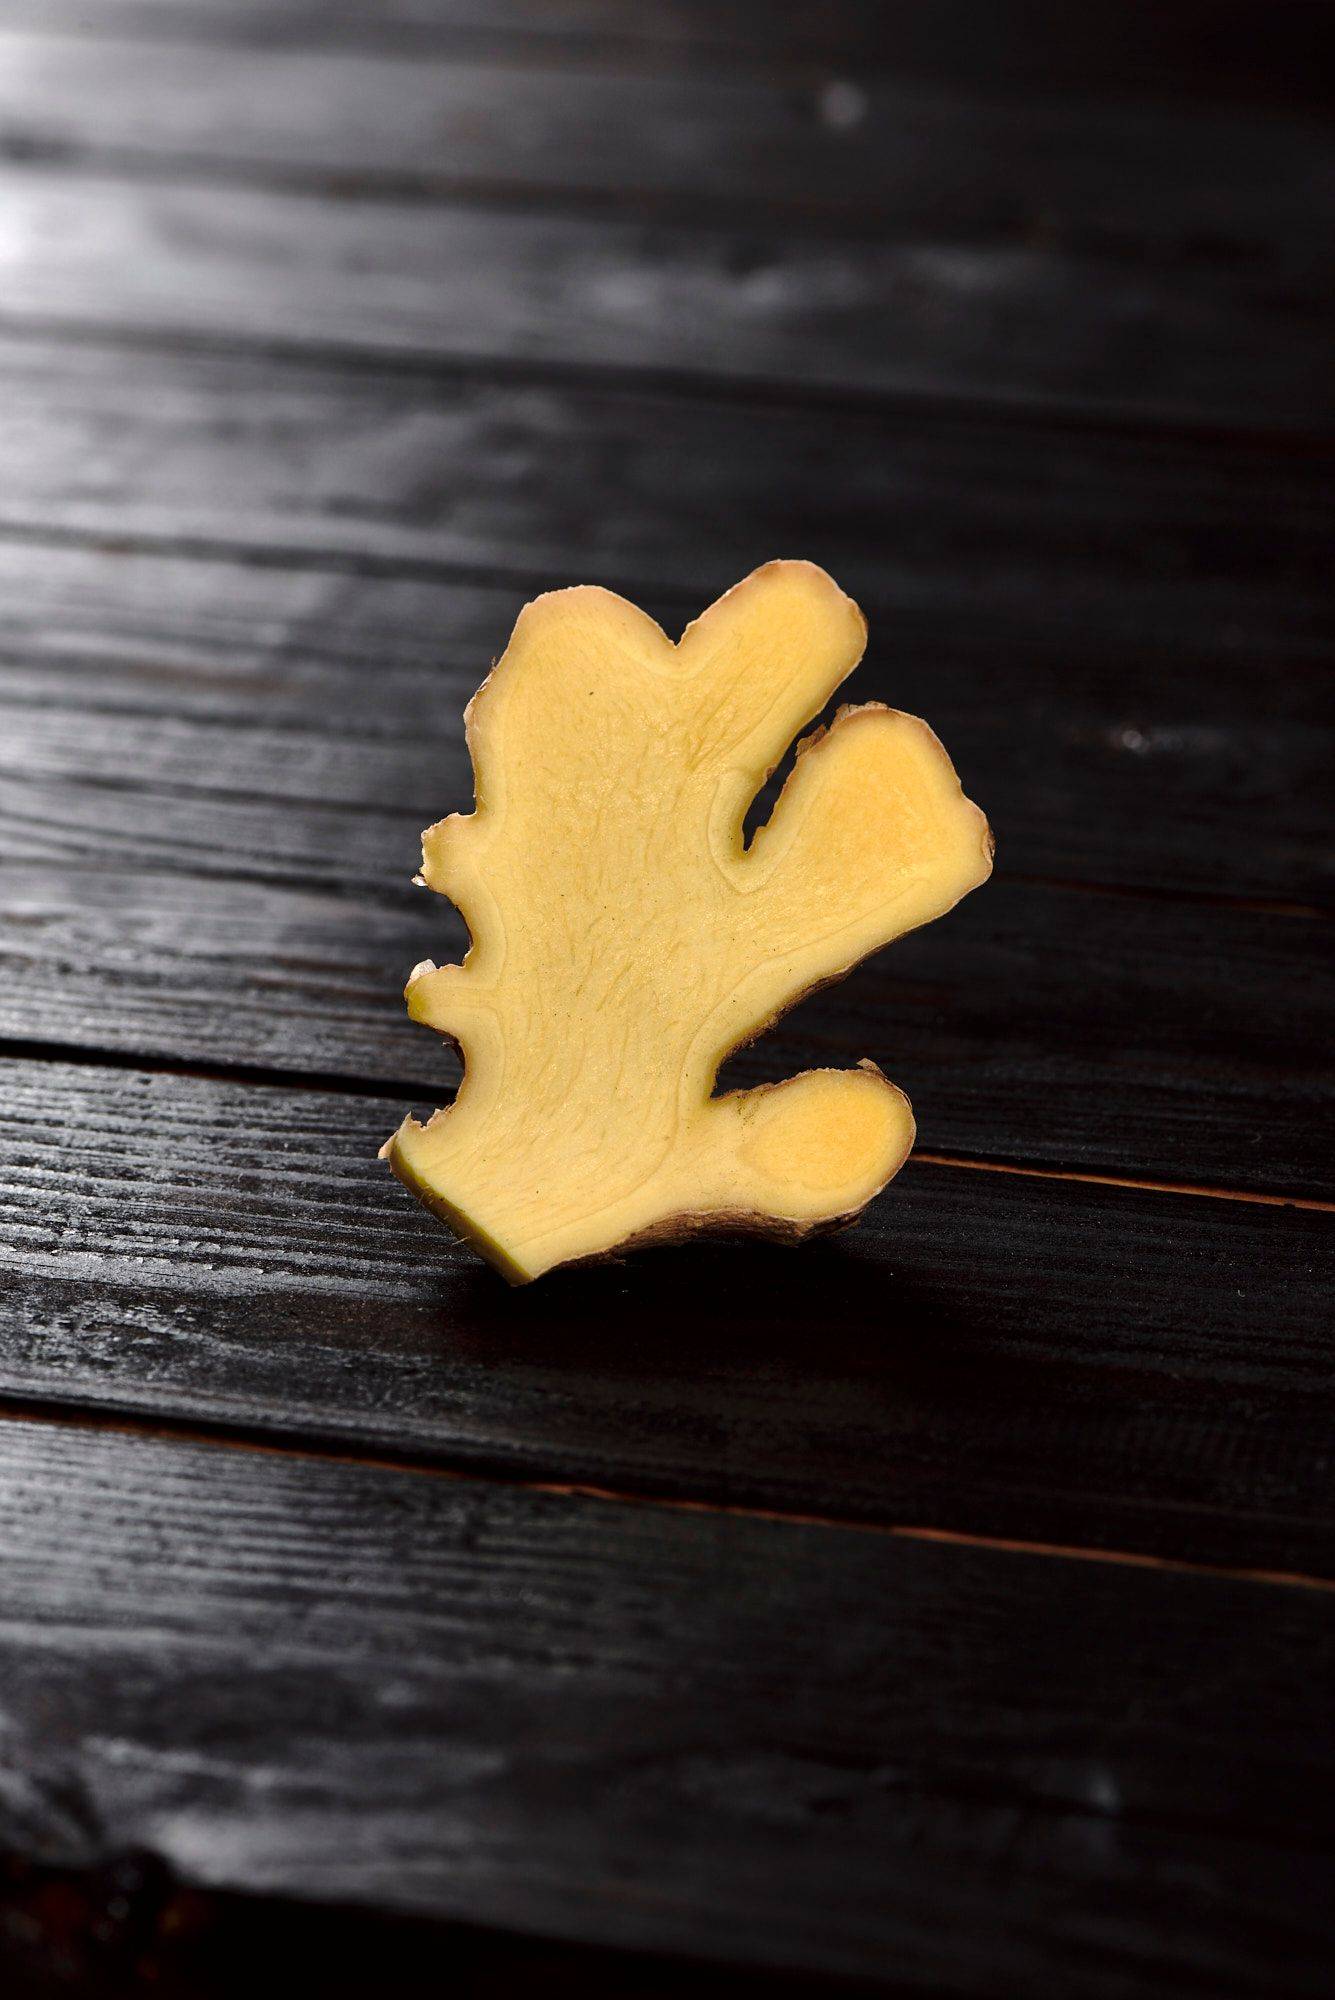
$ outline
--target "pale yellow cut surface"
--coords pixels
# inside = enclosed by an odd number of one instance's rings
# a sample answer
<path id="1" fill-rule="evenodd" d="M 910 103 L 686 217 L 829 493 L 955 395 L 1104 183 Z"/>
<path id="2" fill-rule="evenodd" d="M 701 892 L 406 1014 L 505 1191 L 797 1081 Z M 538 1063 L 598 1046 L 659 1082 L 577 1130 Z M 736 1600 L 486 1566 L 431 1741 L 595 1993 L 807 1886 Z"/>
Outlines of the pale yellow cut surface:
<path id="1" fill-rule="evenodd" d="M 861 658 L 867 629 L 858 609 L 822 570 L 803 562 L 774 562 L 750 575 L 689 627 L 678 645 L 629 601 L 592 586 L 550 593 L 524 608 L 505 653 L 466 711 L 477 810 L 443 820 L 423 835 L 422 880 L 461 908 L 474 940 L 462 966 L 416 967 L 406 990 L 410 1015 L 460 1043 L 466 1072 L 455 1103 L 423 1125 L 409 1117 L 383 1150 L 398 1176 L 514 1283 L 645 1236 L 737 1227 L 792 1238 L 853 1217 L 904 1163 L 915 1132 L 908 1100 L 869 1063 L 852 1071 L 816 1070 L 777 1086 L 712 1098 L 719 1063 L 811 988 L 845 973 L 873 949 L 943 913 L 991 872 L 991 842 L 985 818 L 964 796 L 945 750 L 924 722 L 879 705 L 847 709 L 803 747 L 770 821 L 745 849 L 742 818 L 768 772 Z"/>

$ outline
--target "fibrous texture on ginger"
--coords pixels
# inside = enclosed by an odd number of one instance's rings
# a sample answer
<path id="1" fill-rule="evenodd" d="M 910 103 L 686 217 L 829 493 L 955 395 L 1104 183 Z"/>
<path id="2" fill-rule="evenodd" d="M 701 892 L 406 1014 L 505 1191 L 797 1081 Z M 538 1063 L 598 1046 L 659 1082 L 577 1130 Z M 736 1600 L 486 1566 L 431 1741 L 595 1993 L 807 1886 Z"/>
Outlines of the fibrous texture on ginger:
<path id="1" fill-rule="evenodd" d="M 871 950 L 943 913 L 991 872 L 991 835 L 926 724 L 878 704 L 848 708 L 804 743 L 770 820 L 746 847 L 743 819 L 765 777 L 862 656 L 867 629 L 858 609 L 819 568 L 779 561 L 752 573 L 673 642 L 636 606 L 599 587 L 555 591 L 524 608 L 503 656 L 466 710 L 477 807 L 426 830 L 420 880 L 459 905 L 473 937 L 463 965 L 416 967 L 406 990 L 410 1015 L 458 1043 L 466 1071 L 454 1104 L 422 1124 L 409 1117 L 383 1150 L 398 1176 L 514 1283 L 634 1241 L 725 1228 L 793 1238 L 852 1219 L 904 1163 L 915 1133 L 908 1100 L 869 1062 L 851 1071 L 815 1070 L 778 1085 L 713 1097 L 720 1062 L 811 989 L 847 972 Z"/>

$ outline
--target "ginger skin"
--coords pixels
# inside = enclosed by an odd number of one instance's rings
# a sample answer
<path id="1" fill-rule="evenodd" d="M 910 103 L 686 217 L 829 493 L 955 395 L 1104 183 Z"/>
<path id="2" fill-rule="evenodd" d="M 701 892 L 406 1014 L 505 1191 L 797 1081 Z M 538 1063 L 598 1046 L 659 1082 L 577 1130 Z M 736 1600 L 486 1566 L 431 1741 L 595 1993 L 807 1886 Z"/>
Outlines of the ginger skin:
<path id="1" fill-rule="evenodd" d="M 426 830 L 420 880 L 459 906 L 473 938 L 462 966 L 416 967 L 405 992 L 411 1016 L 458 1042 L 466 1070 L 454 1104 L 422 1124 L 408 1117 L 381 1153 L 403 1181 L 514 1284 L 633 1242 L 738 1229 L 793 1239 L 853 1219 L 903 1164 L 915 1136 L 909 1102 L 871 1063 L 714 1098 L 719 1064 L 811 989 L 843 975 L 878 946 L 942 914 L 990 874 L 992 843 L 985 818 L 964 796 L 946 752 L 924 722 L 877 704 L 845 709 L 803 744 L 771 819 L 745 848 L 743 815 L 785 748 L 859 662 L 867 633 L 861 613 L 822 570 L 803 562 L 774 562 L 754 572 L 690 625 L 677 646 L 631 603 L 597 587 L 554 591 L 524 608 L 506 651 L 465 712 L 477 805 Z"/>

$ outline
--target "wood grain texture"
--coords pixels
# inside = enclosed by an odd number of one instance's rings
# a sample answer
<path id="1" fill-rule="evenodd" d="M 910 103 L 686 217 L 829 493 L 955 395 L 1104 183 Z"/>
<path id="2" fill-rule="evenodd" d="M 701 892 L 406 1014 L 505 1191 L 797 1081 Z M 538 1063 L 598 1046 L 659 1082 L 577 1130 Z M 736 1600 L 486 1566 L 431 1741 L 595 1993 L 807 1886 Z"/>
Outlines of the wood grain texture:
<path id="1" fill-rule="evenodd" d="M 855 241 L 808 240 L 773 224 L 676 223 L 359 199 L 338 204 L 286 192 L 117 179 L 36 167 L 12 168 L 0 178 L 0 292 L 5 326 L 221 341 L 455 362 L 487 358 L 551 370 L 668 371 L 681 379 L 773 384 L 791 392 L 916 395 L 1239 425 L 1328 428 L 1333 414 L 1326 326 L 1332 279 L 1317 245 L 1256 278 L 1228 258 L 1196 270 L 1171 261 L 1125 264 L 1109 246 L 1062 256 L 1023 236 L 992 241 L 930 231 Z"/>
<path id="2" fill-rule="evenodd" d="M 992 95 L 1014 89 L 1069 93 L 1091 102 L 1113 94 L 1154 100 L 1329 106 L 1329 75 L 1335 35 L 1325 0 L 1149 0 L 1091 0 L 1077 9 L 1062 0 L 1002 0 L 980 9 L 974 0 L 942 0 L 888 9 L 882 0 L 824 0 L 822 7 L 784 13 L 779 34 L 772 10 L 754 0 L 644 0 L 630 8 L 615 0 L 363 0 L 355 7 L 346 0 L 105 0 L 93 11 L 84 0 L 7 0 L 5 19 L 17 26 L 78 33 L 115 31 L 223 46 L 240 41 L 271 49 L 341 46 L 451 55 L 485 50 L 522 59 L 661 70 L 672 63 L 697 73 L 721 68 L 801 79 L 849 65 L 855 78 L 883 73 L 981 85 Z"/>
<path id="3" fill-rule="evenodd" d="M 402 1012 L 398 984 L 419 958 L 457 955 L 465 936 L 449 906 L 408 888 L 422 826 L 472 797 L 458 713 L 518 606 L 515 590 L 20 548 L 7 549 L 0 689 L 0 905 L 5 913 L 3 1031 L 15 1037 L 188 1060 L 252 1064 L 439 1088 L 457 1073 Z M 1331 1085 L 1321 1040 L 1332 970 L 1327 927 L 1278 911 L 1086 894 L 1003 875 L 944 922 L 900 943 L 848 983 L 811 1001 L 735 1066 L 745 1080 L 872 1053 L 911 1090 L 926 1144 L 958 1151 L 1311 1195 L 1334 1193 L 1319 1124 Z M 1105 699 L 1101 715 L 1071 701 L 1065 659 L 1029 664 L 1018 714 L 1003 663 L 938 661 L 917 650 L 898 666 L 892 648 L 862 669 L 860 692 L 927 711 L 999 830 L 1003 868 L 1095 879 L 1101 867 L 1138 886 L 1311 889 L 1312 876 L 1286 877 L 1285 861 L 1321 861 L 1322 702 L 1299 672 L 1283 682 L 1259 762 L 1250 665 L 1201 696 L 1199 669 L 1145 671 L 1133 707 L 1113 671 L 1081 699 Z M 1186 780 L 1177 801 L 1161 797 L 1173 762 Z"/>
<path id="4" fill-rule="evenodd" d="M 1209 645 L 1212 672 L 1222 670 L 1230 646 L 1265 670 L 1302 663 L 1313 640 L 1328 649 L 1333 635 L 1324 564 L 1332 527 L 1331 450 L 1313 438 L 1284 445 L 1070 429 L 1058 424 L 922 410 L 787 409 L 780 403 L 517 380 L 484 366 L 464 374 L 328 367 L 289 359 L 0 340 L 0 436 L 8 468 L 0 524 L 15 531 L 231 545 L 272 561 L 302 554 L 347 564 L 498 567 L 526 582 L 586 580 L 674 594 L 689 610 L 798 537 L 873 609 L 909 616 L 954 601 L 976 619 L 1023 620 L 1024 641 L 1087 650 L 1115 644 L 1123 667 L 1152 647 L 1167 671 L 1175 651 Z"/>
<path id="5" fill-rule="evenodd" d="M 308 1992 L 764 1994 L 852 1980 L 860 1991 L 1091 2000 L 1314 2000 L 1329 1988 L 1335 1484 L 1331 1472 L 1330 922 L 1332 11 L 1297 1 L 836 1 L 791 17 L 735 0 L 9 0 L 0 19 L 0 831 L 0 1118 L 0 1991 L 227 2000 L 277 1962 Z M 730 1067 L 729 1084 L 873 1054 L 914 1096 L 927 1148 L 854 1233 L 801 1254 L 699 1245 L 508 1292 L 406 1197 L 373 1154 L 404 1109 L 442 1101 L 458 1072 L 401 1010 L 399 977 L 464 942 L 446 906 L 407 888 L 420 825 L 468 797 L 457 710 L 533 590 L 592 578 L 642 600 L 672 628 L 758 561 L 793 552 L 822 560 L 874 618 L 861 691 L 928 714 L 997 823 L 1006 878 L 795 1015 Z M 1069 1179 L 1071 1169 L 1195 1184 L 1194 1193 Z M 160 1947 L 212 1927 L 194 1975 Z"/>
<path id="6" fill-rule="evenodd" d="M 815 1064 L 847 1065 L 871 1054 L 912 1098 L 924 1147 L 998 1159 L 1319 1198 L 1335 1195 L 1322 1125 L 1332 1095 L 1325 1026 L 1330 1010 L 1331 951 L 1328 927 L 1279 916 L 1094 896 L 997 879 L 951 917 L 901 941 L 842 984 L 812 998 L 724 1069 L 725 1087 L 770 1080 Z M 464 948 L 461 926 L 445 904 L 414 890 L 288 887 L 269 870 L 248 883 L 211 872 L 201 824 L 194 873 L 85 865 L 88 840 L 68 832 L 68 797 L 50 794 L 57 866 L 1 868 L 0 1033 L 23 1042 L 384 1080 L 435 1098 L 457 1080 L 457 1064 L 441 1043 L 406 1020 L 399 984 L 423 956 L 445 963 Z M 276 848 L 329 831 L 329 815 L 287 816 L 254 814 L 251 830 Z M 29 837 L 41 832 L 28 793 Z"/>
<path id="7" fill-rule="evenodd" d="M 1064 1992 L 1109 1998 L 1200 1987 L 1242 1995 L 1321 1994 L 1328 1959 L 1331 1621 L 1323 1594 L 907 1542 L 895 1538 L 503 1490 L 483 1484 L 18 1424 L 0 1429 L 7 1760 L 4 1843 L 68 1860 L 131 1844 L 160 1854 L 189 1881 L 360 1902 L 545 1932 L 991 1995 L 1032 1989 L 1060 1963 Z"/>
<path id="8" fill-rule="evenodd" d="M 1189 270 L 1245 261 L 1252 277 L 1300 285 L 1321 273 L 1335 210 L 1335 134 L 1313 116 L 1258 118 L 1250 107 L 1100 104 L 1051 96 L 998 97 L 913 77 L 795 86 L 734 76 L 631 75 L 475 61 L 423 62 L 418 53 L 357 59 L 319 46 L 194 48 L 188 43 L 0 31 L 0 151 L 13 157 L 292 183 L 319 193 L 455 192 L 610 206 L 716 220 L 727 211 L 914 238 L 962 243 L 1029 244 L 1055 259 L 1112 253 L 1124 265 L 1173 263 Z"/>
<path id="9" fill-rule="evenodd" d="M 0 520 L 12 532 L 158 538 L 178 547 L 235 543 L 266 560 L 456 568 L 438 587 L 167 565 L 0 547 L 6 683 L 37 702 L 60 664 L 70 696 L 161 711 L 216 715 L 207 661 L 263 725 L 270 713 L 289 730 L 305 697 L 327 703 L 328 726 L 389 738 L 401 707 L 415 732 L 477 682 L 525 595 L 565 580 L 602 580 L 647 601 L 673 628 L 756 563 L 795 547 L 827 565 L 870 611 L 874 631 L 861 685 L 934 720 L 997 822 L 1005 865 L 1030 872 L 1302 902 L 1329 901 L 1332 866 L 1323 795 L 1330 750 L 1328 672 L 1335 644 L 1325 574 L 1332 523 L 1330 465 L 1322 453 L 1278 460 L 1248 449 L 1104 438 L 912 416 L 880 420 L 489 385 L 346 377 L 317 369 L 21 346 L 5 350 L 7 487 Z M 458 567 L 521 572 L 493 595 L 463 586 Z M 147 674 L 139 698 L 121 694 L 137 658 Z M 357 673 L 387 698 L 373 721 Z M 326 657 L 342 681 L 315 672 Z"/>
<path id="10" fill-rule="evenodd" d="M 465 703 L 504 644 L 527 590 L 426 579 L 284 570 L 83 549 L 0 545 L 0 854 L 26 861 L 96 843 L 105 860 L 385 887 L 401 882 L 421 827 L 472 797 L 461 719 Z M 1326 833 L 1325 779 L 1335 747 L 1321 642 L 1295 647 L 1283 672 L 1258 700 L 1256 653 L 1223 639 L 1144 658 L 1115 636 L 1073 677 L 1069 633 L 1044 628 L 1037 606 L 1024 631 L 956 602 L 944 581 L 938 597 L 875 615 L 868 653 L 846 693 L 926 715 L 945 742 L 970 792 L 984 803 L 1000 836 L 1002 871 L 1076 882 L 1335 907 L 1335 853 Z M 681 631 L 685 607 L 649 599 L 669 632 Z"/>
<path id="11" fill-rule="evenodd" d="M 373 1155 L 404 1107 L 390 1100 L 48 1063 L 0 1067 L 1 1392 L 49 1407 L 80 1406 L 228 1425 L 531 1479 L 579 1481 L 671 1496 L 1335 1576 L 1334 1507 L 1324 1413 L 1335 1363 L 1322 1312 L 1335 1246 L 1330 1214 L 911 1163 L 857 1232 L 798 1253 L 723 1246 L 656 1252 L 512 1293 L 405 1195 Z"/>

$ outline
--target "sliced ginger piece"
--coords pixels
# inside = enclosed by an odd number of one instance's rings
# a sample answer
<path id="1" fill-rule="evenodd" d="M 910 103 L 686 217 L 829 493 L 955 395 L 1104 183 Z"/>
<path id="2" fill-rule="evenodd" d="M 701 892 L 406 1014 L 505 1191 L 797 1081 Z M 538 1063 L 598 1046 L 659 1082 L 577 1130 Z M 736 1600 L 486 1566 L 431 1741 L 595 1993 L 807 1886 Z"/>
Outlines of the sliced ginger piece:
<path id="1" fill-rule="evenodd" d="M 420 880 L 460 906 L 474 940 L 462 965 L 416 967 L 405 990 L 410 1014 L 459 1044 L 466 1070 L 454 1104 L 422 1124 L 408 1117 L 383 1150 L 396 1175 L 513 1283 L 629 1243 L 720 1229 L 794 1238 L 853 1219 L 904 1163 L 915 1133 L 908 1100 L 870 1063 L 716 1098 L 711 1095 L 720 1062 L 813 988 L 845 974 L 873 949 L 943 913 L 990 874 L 992 844 L 985 818 L 965 797 L 944 748 L 923 721 L 876 704 L 846 709 L 803 744 L 770 821 L 744 846 L 743 815 L 787 746 L 858 663 L 867 637 L 863 615 L 819 567 L 789 560 L 761 567 L 692 623 L 677 646 L 634 605 L 599 587 L 567 589 L 542 596 L 522 611 L 506 651 L 465 712 L 477 807 L 426 830 Z"/>

